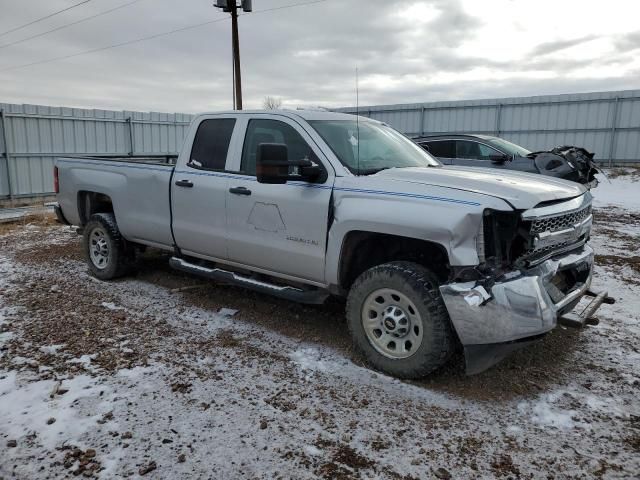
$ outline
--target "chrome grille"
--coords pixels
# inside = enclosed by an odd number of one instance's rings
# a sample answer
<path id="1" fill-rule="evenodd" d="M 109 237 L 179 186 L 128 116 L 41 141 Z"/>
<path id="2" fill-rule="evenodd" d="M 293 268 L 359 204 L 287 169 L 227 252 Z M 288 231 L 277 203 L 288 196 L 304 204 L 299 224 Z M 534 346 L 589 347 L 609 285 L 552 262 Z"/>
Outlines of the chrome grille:
<path id="1" fill-rule="evenodd" d="M 521 262 L 523 261 L 530 265 L 536 264 L 552 256 L 572 249 L 580 245 L 585 243 L 589 235 L 589 227 L 586 228 L 581 236 L 570 241 L 565 240 L 563 233 L 571 228 L 588 220 L 592 213 L 592 206 L 589 204 L 583 208 L 566 213 L 558 213 L 554 215 L 546 215 L 538 217 L 531 216 L 527 219 L 531 222 L 530 237 L 533 243 L 517 260 Z M 558 232 L 559 239 L 549 246 L 548 241 L 536 246 L 538 239 L 548 232 Z"/>
<path id="2" fill-rule="evenodd" d="M 526 251 L 520 258 L 523 259 L 529 260 L 529 261 L 537 259 L 544 258 L 553 253 L 561 250 L 568 246 L 568 242 L 562 242 L 557 244 L 540 248 L 533 248 Z"/>
<path id="3" fill-rule="evenodd" d="M 550 231 L 556 231 L 568 228 L 586 219 L 591 213 L 591 204 L 584 209 L 566 214 L 532 220 L 531 233 L 534 234 Z"/>

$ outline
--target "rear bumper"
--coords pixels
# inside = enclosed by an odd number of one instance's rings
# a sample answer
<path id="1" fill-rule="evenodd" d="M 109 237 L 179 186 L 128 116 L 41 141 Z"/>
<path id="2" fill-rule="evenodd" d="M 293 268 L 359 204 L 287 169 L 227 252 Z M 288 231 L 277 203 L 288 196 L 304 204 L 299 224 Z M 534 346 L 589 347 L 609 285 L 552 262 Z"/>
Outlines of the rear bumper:
<path id="1" fill-rule="evenodd" d="M 579 250 L 549 259 L 526 271 L 515 271 L 505 275 L 489 287 L 473 282 L 445 284 L 440 289 L 454 327 L 466 351 L 479 350 L 485 351 L 488 347 L 503 344 L 519 345 L 528 339 L 537 337 L 553 329 L 558 324 L 558 318 L 573 309 L 588 290 L 591 284 L 594 255 L 593 250 L 585 244 Z M 570 279 L 572 285 L 568 286 L 566 279 Z"/>

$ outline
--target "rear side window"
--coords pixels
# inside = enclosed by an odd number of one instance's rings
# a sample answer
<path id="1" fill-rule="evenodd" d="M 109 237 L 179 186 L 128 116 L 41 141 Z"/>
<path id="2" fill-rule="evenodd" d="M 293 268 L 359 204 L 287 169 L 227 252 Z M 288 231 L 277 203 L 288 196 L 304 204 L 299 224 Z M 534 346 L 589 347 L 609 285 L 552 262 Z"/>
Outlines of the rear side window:
<path id="1" fill-rule="evenodd" d="M 231 138 L 236 120 L 227 118 L 223 119 L 211 119 L 201 122 L 196 133 L 188 165 L 194 168 L 217 170 L 224 170 Z"/>
<path id="2" fill-rule="evenodd" d="M 442 140 L 440 141 L 432 141 L 422 144 L 426 149 L 430 153 L 435 157 L 448 158 L 455 158 L 454 147 L 454 141 L 448 140 Z"/>

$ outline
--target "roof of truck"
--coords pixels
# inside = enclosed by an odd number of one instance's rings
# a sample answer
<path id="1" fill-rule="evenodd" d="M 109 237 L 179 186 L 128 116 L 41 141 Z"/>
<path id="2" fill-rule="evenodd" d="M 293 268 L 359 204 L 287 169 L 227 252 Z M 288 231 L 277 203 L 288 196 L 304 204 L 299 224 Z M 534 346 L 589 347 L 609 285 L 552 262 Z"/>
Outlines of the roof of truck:
<path id="1" fill-rule="evenodd" d="M 306 120 L 353 120 L 357 117 L 355 115 L 328 111 L 308 109 L 310 110 L 290 110 L 285 109 L 281 110 L 248 110 L 236 111 L 232 110 L 228 111 L 206 112 L 198 116 L 207 115 L 234 114 L 247 114 L 249 115 L 264 114 L 283 115 L 292 118 L 302 118 Z M 376 121 L 369 118 L 360 116 L 359 118 L 363 121 Z"/>
<path id="2" fill-rule="evenodd" d="M 424 141 L 440 139 L 446 139 L 469 138 L 474 138 L 484 140 L 490 140 L 498 137 L 488 135 L 480 134 L 475 134 L 467 133 L 463 134 L 459 133 L 440 133 L 438 134 L 431 134 L 412 137 L 412 140 L 417 141 Z"/>

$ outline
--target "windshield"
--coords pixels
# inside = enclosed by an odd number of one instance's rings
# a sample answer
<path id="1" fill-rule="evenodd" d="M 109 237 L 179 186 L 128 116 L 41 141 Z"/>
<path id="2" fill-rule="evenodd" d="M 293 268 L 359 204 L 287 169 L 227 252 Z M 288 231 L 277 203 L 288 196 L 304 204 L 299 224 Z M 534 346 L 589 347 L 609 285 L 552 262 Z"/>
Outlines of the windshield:
<path id="1" fill-rule="evenodd" d="M 318 120 L 309 122 L 312 126 L 329 146 L 341 162 L 353 173 L 357 175 L 366 175 L 376 173 L 382 170 L 392 168 L 440 166 L 440 163 L 431 156 L 423 149 L 393 129 L 385 125 L 367 121 L 345 120 Z"/>
<path id="2" fill-rule="evenodd" d="M 516 156 L 525 157 L 532 152 L 522 147 L 512 143 L 501 138 L 492 138 L 487 141 L 501 150 L 505 153 Z"/>

